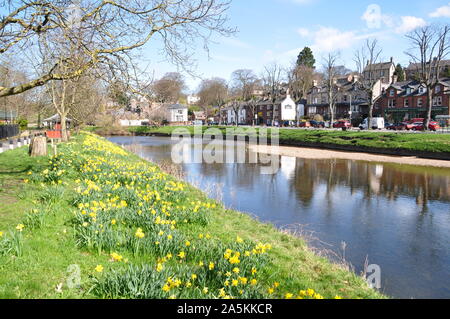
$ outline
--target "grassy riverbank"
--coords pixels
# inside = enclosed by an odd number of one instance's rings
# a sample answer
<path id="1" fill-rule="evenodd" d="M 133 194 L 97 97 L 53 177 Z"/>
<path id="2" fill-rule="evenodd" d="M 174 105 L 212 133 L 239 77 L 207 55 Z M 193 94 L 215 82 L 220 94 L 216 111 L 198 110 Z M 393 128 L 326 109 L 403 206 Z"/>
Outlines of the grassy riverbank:
<path id="1" fill-rule="evenodd" d="M 362 148 L 360 150 L 370 149 L 402 150 L 422 152 L 439 153 L 446 153 L 450 154 L 450 134 L 422 134 L 375 132 L 353 132 L 317 130 L 302 130 L 280 129 L 279 134 L 280 142 L 288 145 L 290 144 L 307 143 L 319 145 L 332 145 L 354 147 Z M 179 128 L 170 126 L 157 128 L 143 127 L 135 127 L 129 128 L 130 132 L 136 134 L 171 134 L 173 130 Z M 226 127 L 217 127 L 225 134 Z M 194 127 L 184 127 L 193 133 Z"/>
<path id="2" fill-rule="evenodd" d="M 153 165 L 92 134 L 81 134 L 68 143 L 60 145 L 58 157 L 33 159 L 28 157 L 24 148 L 0 154 L 0 200 L 4 208 L 0 213 L 0 298 L 297 298 L 313 299 L 330 298 L 383 298 L 379 294 L 368 288 L 363 279 L 315 254 L 308 248 L 303 240 L 277 230 L 272 226 L 259 223 L 242 213 L 226 209 L 198 190 L 177 180 Z"/>

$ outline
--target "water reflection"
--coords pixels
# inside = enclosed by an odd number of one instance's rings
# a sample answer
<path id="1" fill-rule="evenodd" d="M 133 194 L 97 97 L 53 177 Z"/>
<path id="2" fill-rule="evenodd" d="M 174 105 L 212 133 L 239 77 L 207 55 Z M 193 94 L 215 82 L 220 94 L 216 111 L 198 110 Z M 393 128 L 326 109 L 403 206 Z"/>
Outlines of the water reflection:
<path id="1" fill-rule="evenodd" d="M 281 227 L 294 224 L 304 225 L 323 241 L 331 244 L 335 251 L 339 251 L 341 242 L 347 243 L 346 257 L 355 267 L 356 271 L 361 272 L 366 259 L 381 266 L 383 291 L 392 296 L 406 298 L 450 298 L 450 170 L 363 162 L 359 161 L 330 159 L 317 160 L 280 156 L 280 169 L 276 175 L 262 175 L 260 164 L 182 164 L 188 180 L 204 190 L 213 190 L 226 206 L 250 213 L 265 222 L 269 222 Z M 170 160 L 173 145 L 169 139 L 144 137 L 130 138 L 115 137 L 110 139 L 119 144 L 135 144 L 132 150 L 144 157 L 157 162 Z"/>

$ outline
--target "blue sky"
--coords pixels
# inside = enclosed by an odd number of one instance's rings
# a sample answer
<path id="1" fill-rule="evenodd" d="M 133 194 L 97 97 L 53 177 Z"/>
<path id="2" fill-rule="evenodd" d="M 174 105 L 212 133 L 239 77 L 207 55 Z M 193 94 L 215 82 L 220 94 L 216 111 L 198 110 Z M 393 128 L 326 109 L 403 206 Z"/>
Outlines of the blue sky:
<path id="1" fill-rule="evenodd" d="M 228 79 L 234 70 L 242 68 L 253 69 L 257 74 L 261 73 L 265 65 L 275 61 L 282 65 L 288 65 L 294 61 L 300 50 L 305 46 L 310 46 L 313 50 L 319 68 L 322 61 L 322 57 L 331 51 L 340 51 L 340 63 L 354 70 L 353 58 L 355 50 L 360 48 L 366 38 L 377 38 L 383 50 L 382 56 L 387 61 L 392 55 L 396 63 L 409 64 L 409 59 L 403 54 L 410 47 L 404 35 L 415 28 L 432 23 L 450 23 L 450 0 L 397 0 L 393 1 L 329 0 L 233 0 L 229 11 L 230 25 L 238 28 L 239 32 L 231 38 L 215 38 L 215 43 L 210 45 L 210 57 L 199 47 L 196 53 L 198 64 L 197 73 L 204 78 L 216 76 Z M 157 57 L 154 50 L 146 48 L 145 57 L 152 61 L 150 66 L 158 77 L 169 71 L 176 71 L 175 67 L 162 61 L 162 57 Z M 200 80 L 186 75 L 187 81 L 191 91 L 195 90 Z"/>

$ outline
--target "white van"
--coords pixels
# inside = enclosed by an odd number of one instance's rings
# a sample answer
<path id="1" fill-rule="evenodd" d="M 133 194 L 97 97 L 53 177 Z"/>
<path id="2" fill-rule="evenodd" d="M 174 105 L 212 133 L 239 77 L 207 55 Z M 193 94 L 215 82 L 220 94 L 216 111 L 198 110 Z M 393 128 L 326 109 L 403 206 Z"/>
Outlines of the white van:
<path id="1" fill-rule="evenodd" d="M 385 128 L 385 122 L 384 118 L 380 117 L 376 117 L 378 118 L 372 118 L 372 126 L 371 124 L 372 129 L 378 129 L 380 130 Z M 359 127 L 362 130 L 367 130 L 368 128 L 368 119 L 367 117 Z"/>

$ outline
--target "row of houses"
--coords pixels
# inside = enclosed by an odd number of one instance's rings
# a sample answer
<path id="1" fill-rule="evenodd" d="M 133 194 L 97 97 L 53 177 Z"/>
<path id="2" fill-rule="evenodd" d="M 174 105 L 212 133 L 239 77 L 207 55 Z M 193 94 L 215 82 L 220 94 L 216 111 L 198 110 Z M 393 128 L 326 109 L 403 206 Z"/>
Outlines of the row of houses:
<path id="1" fill-rule="evenodd" d="M 397 82 L 396 68 L 392 57 L 389 61 L 375 64 L 367 65 L 362 75 L 354 73 L 336 77 L 333 82 L 335 113 L 335 119 L 347 119 L 360 121 L 368 116 L 370 98 L 374 104 L 374 116 L 384 117 L 390 122 L 401 122 L 409 119 L 426 117 L 427 107 L 426 88 L 415 79 L 415 68 L 413 64 L 406 69 L 409 81 Z M 288 125 L 305 118 L 313 118 L 318 115 L 326 120 L 330 120 L 330 109 L 328 85 L 314 80 L 305 100 L 293 100 L 287 87 L 282 88 L 280 93 L 274 102 L 269 95 L 260 97 L 256 100 L 245 102 L 231 101 L 220 113 L 220 122 L 226 124 Z M 450 77 L 442 79 L 433 92 L 433 117 L 439 116 L 450 116 Z M 372 96 L 368 96 L 367 91 L 361 88 L 361 81 L 370 76 L 373 80 Z M 450 66 L 450 61 L 443 61 L 443 65 Z"/>
<path id="2" fill-rule="evenodd" d="M 248 125 L 252 124 L 261 125 L 281 125 L 296 121 L 300 117 L 304 116 L 304 102 L 298 101 L 296 102 L 291 96 L 288 89 L 282 91 L 279 96 L 275 100 L 269 96 L 262 96 L 249 102 L 235 101 L 229 102 L 228 105 L 221 110 L 220 118 L 216 121 L 229 125 L 234 124 Z"/>
<path id="3" fill-rule="evenodd" d="M 391 122 L 399 122 L 410 119 L 417 118 L 424 118 L 428 108 L 427 89 L 423 84 L 415 80 L 393 83 L 385 90 L 376 102 L 374 108 L 374 113 L 378 116 L 384 117 Z M 450 107 L 450 78 L 443 78 L 433 90 L 432 95 L 432 117 L 435 118 L 438 116 L 450 116 L 449 105 Z"/>

